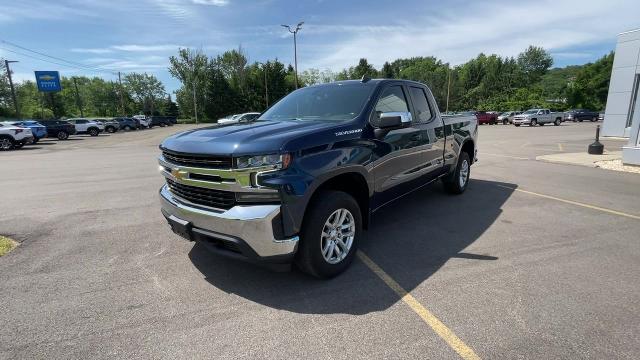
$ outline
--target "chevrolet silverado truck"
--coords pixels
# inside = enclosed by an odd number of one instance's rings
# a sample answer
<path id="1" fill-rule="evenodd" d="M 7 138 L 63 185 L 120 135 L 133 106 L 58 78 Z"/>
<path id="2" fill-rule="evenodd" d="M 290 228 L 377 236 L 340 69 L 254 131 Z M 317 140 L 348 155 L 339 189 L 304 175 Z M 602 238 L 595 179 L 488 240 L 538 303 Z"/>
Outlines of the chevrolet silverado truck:
<path id="1" fill-rule="evenodd" d="M 538 125 L 542 126 L 548 123 L 552 123 L 556 126 L 559 126 L 563 121 L 564 117 L 564 113 L 558 112 L 552 112 L 548 109 L 529 109 L 521 114 L 514 116 L 513 120 L 513 124 L 517 127 L 523 124 L 527 124 L 530 126 L 534 126 Z"/>
<path id="2" fill-rule="evenodd" d="M 175 233 L 191 241 L 196 241 L 212 252 L 286 269 L 293 263 L 306 273 L 321 278 L 330 278 L 344 271 L 352 261 L 364 230 L 370 226 L 372 214 L 385 205 L 439 179 L 449 193 L 462 194 L 468 186 L 471 165 L 476 159 L 478 122 L 475 116 L 442 118 L 429 88 L 421 83 L 403 80 L 364 80 L 343 81 L 301 88 L 289 94 L 253 121 L 223 124 L 181 132 L 165 139 L 160 145 L 159 170 L 167 182 L 160 189 L 161 211 Z"/>

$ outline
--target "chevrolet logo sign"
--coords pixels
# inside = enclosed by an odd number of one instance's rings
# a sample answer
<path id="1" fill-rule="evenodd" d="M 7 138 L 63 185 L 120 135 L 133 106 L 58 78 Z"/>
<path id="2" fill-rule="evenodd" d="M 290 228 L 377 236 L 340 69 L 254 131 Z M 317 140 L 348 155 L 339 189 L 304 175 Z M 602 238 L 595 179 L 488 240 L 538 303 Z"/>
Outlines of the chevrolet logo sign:
<path id="1" fill-rule="evenodd" d="M 171 170 L 171 175 L 175 178 L 181 180 L 185 178 L 186 173 L 179 170 L 180 169 L 175 168 Z"/>
<path id="2" fill-rule="evenodd" d="M 56 77 L 49 75 L 43 75 L 39 76 L 39 79 L 43 81 L 51 81 L 56 79 Z"/>

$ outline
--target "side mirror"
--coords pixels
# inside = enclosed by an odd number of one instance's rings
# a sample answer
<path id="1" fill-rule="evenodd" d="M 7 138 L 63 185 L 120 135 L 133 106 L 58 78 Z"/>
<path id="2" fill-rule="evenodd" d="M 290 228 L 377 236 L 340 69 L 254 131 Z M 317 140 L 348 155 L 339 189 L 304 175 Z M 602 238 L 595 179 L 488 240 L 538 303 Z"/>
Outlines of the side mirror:
<path id="1" fill-rule="evenodd" d="M 377 126 L 378 128 L 388 130 L 402 128 L 410 126 L 412 121 L 412 117 L 410 112 L 385 112 L 380 114 Z"/>

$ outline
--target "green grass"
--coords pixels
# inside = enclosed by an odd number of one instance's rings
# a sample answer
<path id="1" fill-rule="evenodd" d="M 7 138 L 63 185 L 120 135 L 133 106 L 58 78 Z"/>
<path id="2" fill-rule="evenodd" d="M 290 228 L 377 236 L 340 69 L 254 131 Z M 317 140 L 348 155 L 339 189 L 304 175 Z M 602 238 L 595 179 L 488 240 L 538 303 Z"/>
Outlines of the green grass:
<path id="1" fill-rule="evenodd" d="M 17 242 L 9 238 L 0 235 L 0 256 L 2 256 L 8 253 L 15 248 L 18 244 Z"/>

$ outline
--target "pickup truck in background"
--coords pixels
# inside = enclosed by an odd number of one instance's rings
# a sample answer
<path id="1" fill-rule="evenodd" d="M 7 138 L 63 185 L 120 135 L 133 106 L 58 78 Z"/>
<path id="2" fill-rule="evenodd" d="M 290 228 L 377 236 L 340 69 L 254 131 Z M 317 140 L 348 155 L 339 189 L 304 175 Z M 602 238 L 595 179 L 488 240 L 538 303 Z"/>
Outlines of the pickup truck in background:
<path id="1" fill-rule="evenodd" d="M 595 122 L 599 120 L 599 112 L 583 109 L 573 109 L 566 112 L 566 121 L 581 122 L 587 120 L 592 121 L 590 122 Z"/>
<path id="2" fill-rule="evenodd" d="M 224 124 L 182 132 L 165 139 L 160 145 L 159 168 L 166 181 L 160 190 L 161 211 L 175 233 L 191 241 L 196 241 L 213 252 L 278 268 L 289 268 L 292 262 L 308 274 L 321 278 L 330 278 L 344 271 L 353 259 L 364 230 L 369 227 L 371 214 L 395 200 L 435 181 L 442 181 L 447 192 L 462 194 L 469 184 L 470 167 L 476 161 L 477 117 L 441 116 L 430 89 L 425 84 L 404 80 L 364 80 L 344 81 L 301 88 L 286 96 L 253 121 Z"/>
<path id="3" fill-rule="evenodd" d="M 516 115 L 518 115 L 522 114 L 522 111 L 506 111 L 508 112 L 504 112 L 498 116 L 498 121 L 505 125 L 513 123 L 513 120 Z"/>
<path id="4" fill-rule="evenodd" d="M 526 111 L 519 115 L 514 116 L 513 123 L 517 128 L 521 125 L 526 124 L 530 126 L 534 126 L 538 125 L 542 126 L 549 123 L 553 123 L 555 126 L 559 126 L 563 121 L 564 117 L 564 113 L 560 112 L 552 112 L 548 109 L 539 109 L 530 109 Z"/>
<path id="5" fill-rule="evenodd" d="M 76 133 L 75 126 L 67 121 L 59 120 L 40 120 L 39 122 L 47 128 L 47 137 L 55 137 L 60 140 L 64 140 L 68 139 L 69 135 L 73 135 Z"/>

